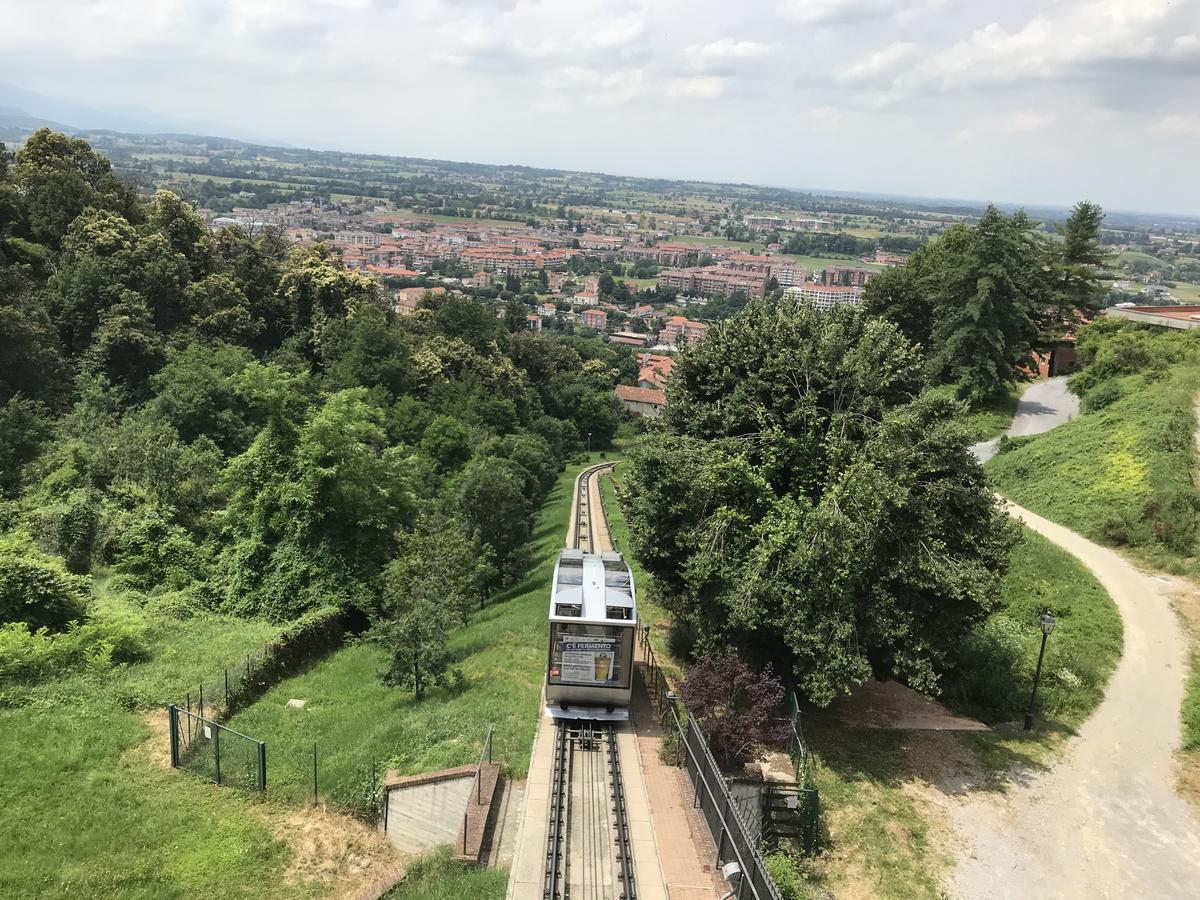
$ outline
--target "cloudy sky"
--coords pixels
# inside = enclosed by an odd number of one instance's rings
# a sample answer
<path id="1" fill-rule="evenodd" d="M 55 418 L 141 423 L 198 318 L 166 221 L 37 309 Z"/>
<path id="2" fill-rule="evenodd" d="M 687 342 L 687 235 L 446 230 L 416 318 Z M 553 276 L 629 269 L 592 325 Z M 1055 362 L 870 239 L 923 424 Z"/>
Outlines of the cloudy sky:
<path id="1" fill-rule="evenodd" d="M 43 94 L 223 125 L 299 145 L 466 160 L 807 187 L 1033 203 L 1069 203 L 1085 196 L 1112 208 L 1200 213 L 1200 0 L 653 0 L 36 0 L 0 0 L 0 79 Z"/>

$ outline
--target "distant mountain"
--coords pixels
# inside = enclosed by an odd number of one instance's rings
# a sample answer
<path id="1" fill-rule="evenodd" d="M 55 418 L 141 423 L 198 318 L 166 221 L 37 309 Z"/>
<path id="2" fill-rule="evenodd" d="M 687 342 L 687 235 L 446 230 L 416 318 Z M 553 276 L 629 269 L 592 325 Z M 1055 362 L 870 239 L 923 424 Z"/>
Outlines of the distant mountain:
<path id="1" fill-rule="evenodd" d="M 48 127 L 71 132 L 94 130 L 104 130 L 134 134 L 183 133 L 201 135 L 219 135 L 261 144 L 288 146 L 276 139 L 247 132 L 229 124 L 167 117 L 143 108 L 117 107 L 95 107 L 46 95 L 8 83 L 0 82 L 0 128 L 11 129 L 19 126 L 13 117 L 37 120 Z"/>

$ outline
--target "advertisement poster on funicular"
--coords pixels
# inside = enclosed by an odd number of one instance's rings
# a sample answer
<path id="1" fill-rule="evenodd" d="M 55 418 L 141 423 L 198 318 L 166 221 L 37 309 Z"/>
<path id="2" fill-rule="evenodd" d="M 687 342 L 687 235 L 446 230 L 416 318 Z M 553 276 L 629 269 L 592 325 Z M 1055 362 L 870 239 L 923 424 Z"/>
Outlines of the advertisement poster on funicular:
<path id="1" fill-rule="evenodd" d="M 602 637 L 572 637 L 563 640 L 563 647 L 560 678 L 565 681 L 588 683 L 604 683 L 616 680 L 616 655 L 618 640 L 614 638 Z"/>

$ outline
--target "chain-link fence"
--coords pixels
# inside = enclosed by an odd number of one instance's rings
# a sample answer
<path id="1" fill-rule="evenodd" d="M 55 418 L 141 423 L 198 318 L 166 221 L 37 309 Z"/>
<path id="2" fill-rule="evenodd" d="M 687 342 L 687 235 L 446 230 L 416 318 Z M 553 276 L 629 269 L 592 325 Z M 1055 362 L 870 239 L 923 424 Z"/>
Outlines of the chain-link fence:
<path id="1" fill-rule="evenodd" d="M 266 790 L 266 744 L 191 711 L 172 705 L 168 707 L 170 739 L 171 766 L 190 771 L 216 783 L 262 793 Z"/>

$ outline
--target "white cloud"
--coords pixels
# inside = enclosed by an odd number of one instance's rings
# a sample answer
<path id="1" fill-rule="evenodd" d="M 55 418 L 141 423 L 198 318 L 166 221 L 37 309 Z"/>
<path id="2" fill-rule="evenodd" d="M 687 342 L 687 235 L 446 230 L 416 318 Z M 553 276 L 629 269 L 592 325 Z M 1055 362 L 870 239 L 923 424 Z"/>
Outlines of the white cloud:
<path id="1" fill-rule="evenodd" d="M 711 100 L 723 96 L 728 88 L 728 80 L 717 76 L 706 75 L 702 76 L 684 77 L 672 79 L 669 84 L 668 89 L 671 96 L 679 98 Z"/>
<path id="2" fill-rule="evenodd" d="M 906 24 L 927 15 L 944 5 L 945 0 L 784 0 L 778 10 L 781 16 L 807 26 L 830 27 L 855 23 L 862 24 L 873 19 L 890 19 L 902 24 Z"/>
<path id="3" fill-rule="evenodd" d="M 891 74 L 918 54 L 919 48 L 914 42 L 895 42 L 885 46 L 859 61 L 837 75 L 840 80 L 852 84 L 863 84 L 876 80 L 881 76 Z"/>
<path id="4" fill-rule="evenodd" d="M 1002 130 L 1020 133 L 1032 132 L 1040 130 L 1050 125 L 1053 121 L 1053 116 L 1043 113 L 1028 111 L 1018 111 L 1010 115 L 1003 121 Z"/>
<path id="5" fill-rule="evenodd" d="M 688 57 L 694 60 L 702 62 L 711 61 L 723 61 L 733 59 L 750 59 L 759 58 L 769 55 L 773 50 L 768 44 L 746 40 L 734 40 L 730 38 L 724 38 L 702 45 L 693 45 L 688 47 L 685 52 Z"/>
<path id="6" fill-rule="evenodd" d="M 1153 125 L 1149 130 L 1153 134 L 1165 137 L 1200 137 L 1200 116 L 1190 115 L 1169 114 Z"/>

